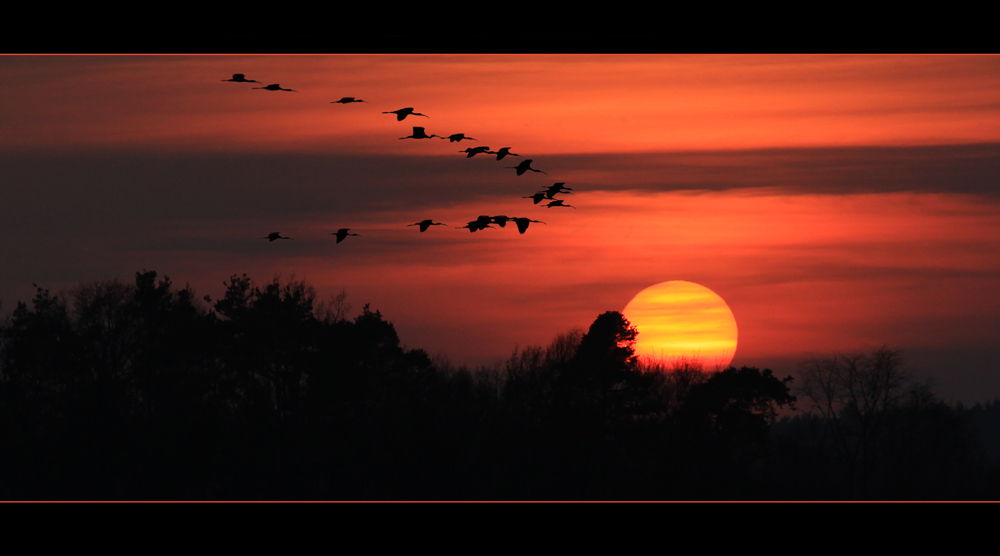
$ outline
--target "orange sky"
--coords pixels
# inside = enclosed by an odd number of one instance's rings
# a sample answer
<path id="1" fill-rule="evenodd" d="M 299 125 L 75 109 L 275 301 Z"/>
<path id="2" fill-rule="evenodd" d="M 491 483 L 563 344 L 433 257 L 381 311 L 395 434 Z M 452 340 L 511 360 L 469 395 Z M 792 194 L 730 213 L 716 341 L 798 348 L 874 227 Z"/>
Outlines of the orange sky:
<path id="1" fill-rule="evenodd" d="M 131 276 L 148 267 L 215 297 L 230 274 L 246 272 L 262 282 L 278 274 L 307 279 L 325 296 L 345 288 L 356 311 L 367 301 L 395 324 L 405 344 L 474 364 L 497 361 L 518 345 L 543 344 L 571 327 L 586 327 L 604 310 L 619 310 L 644 287 L 671 279 L 703 284 L 727 301 L 740 328 L 735 363 L 786 369 L 809 353 L 888 343 L 910 350 L 912 365 L 939 378 L 945 394 L 973 400 L 1000 395 L 995 339 L 1000 331 L 1000 101 L 1000 58 L 993 56 L 342 55 L 309 56 L 3 56 L 0 67 L 10 83 L 0 110 L 0 235 L 15 239 L 0 248 L 0 311 L 32 296 L 32 281 L 58 290 L 84 280 Z M 463 132 L 494 149 L 508 145 L 548 174 L 514 175 L 511 162 L 457 153 L 471 143 L 403 139 L 416 124 L 440 135 Z M 484 213 L 542 219 L 521 236 L 514 227 L 470 233 L 456 228 Z M 577 193 L 563 197 L 577 209 L 545 208 L 522 198 L 559 180 Z M 254 84 L 221 82 L 235 73 L 302 92 L 253 91 Z M 398 121 L 382 112 L 407 106 L 431 116 Z M 420 233 L 407 225 L 426 218 L 450 224 Z M 361 234 L 337 245 L 328 234 L 343 226 Z M 256 241 L 273 230 L 296 238 L 295 242 Z M 371 104 L 329 104 L 343 96 L 357 96 Z"/>
<path id="2" fill-rule="evenodd" d="M 385 143 L 409 128 L 379 113 L 411 105 L 431 118 L 418 118 L 430 133 L 480 135 L 491 141 L 506 141 L 534 154 L 595 153 L 705 149 L 718 150 L 797 146 L 969 143 L 1000 140 L 1000 105 L 994 94 L 1000 84 L 1000 59 L 994 56 L 618 55 L 559 55 L 481 55 L 63 56 L 8 56 L 3 61 L 8 82 L 18 84 L 5 91 L 5 100 L 18 108 L 4 111 L 0 141 L 5 148 L 48 147 L 136 147 L 209 150 L 322 151 L 329 149 L 376 152 L 422 149 L 419 145 Z M 246 90 L 258 84 L 220 83 L 234 73 L 299 91 L 295 93 Z M 363 98 L 372 104 L 330 105 L 342 96 Z"/>

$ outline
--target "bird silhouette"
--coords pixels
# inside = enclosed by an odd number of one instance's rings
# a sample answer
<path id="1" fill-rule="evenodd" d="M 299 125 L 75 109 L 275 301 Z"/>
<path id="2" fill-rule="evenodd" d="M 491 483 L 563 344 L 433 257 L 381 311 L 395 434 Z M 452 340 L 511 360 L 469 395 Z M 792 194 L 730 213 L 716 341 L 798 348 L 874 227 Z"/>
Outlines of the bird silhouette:
<path id="1" fill-rule="evenodd" d="M 440 137 L 443 139 L 447 139 L 451 142 L 459 142 L 463 140 L 473 140 L 478 141 L 478 139 L 467 137 L 462 133 L 456 133 L 458 134 L 453 134 L 447 137 Z"/>
<path id="2" fill-rule="evenodd" d="M 268 239 L 270 243 L 278 239 L 288 239 L 293 240 L 293 238 L 288 237 L 280 236 L 279 232 L 271 232 L 268 237 L 260 238 L 258 239 Z"/>
<path id="3" fill-rule="evenodd" d="M 345 104 L 358 102 L 362 102 L 366 103 L 368 102 L 354 97 L 344 97 L 339 100 L 330 102 L 333 103 L 338 103 Z"/>
<path id="4" fill-rule="evenodd" d="M 335 235 L 337 238 L 337 242 L 338 244 L 344 240 L 348 236 L 361 236 L 358 234 L 352 233 L 348 233 L 349 228 L 339 229 L 337 233 L 331 233 L 331 235 Z"/>
<path id="5" fill-rule="evenodd" d="M 419 226 L 420 232 L 424 232 L 432 225 L 446 225 L 446 224 L 434 222 L 431 219 L 427 219 L 407 226 Z"/>
<path id="6" fill-rule="evenodd" d="M 482 229 L 487 228 L 492 228 L 492 226 L 479 226 L 476 221 L 471 221 L 465 226 L 455 228 L 457 229 L 468 228 L 471 232 L 475 232 Z"/>
<path id="7" fill-rule="evenodd" d="M 459 152 L 463 152 L 468 153 L 466 157 L 472 157 L 478 154 L 485 153 L 489 152 L 489 147 L 485 146 L 481 146 L 479 147 L 471 148 L 471 147 Z"/>
<path id="8" fill-rule="evenodd" d="M 524 217 L 515 217 L 511 219 L 516 223 L 520 234 L 524 234 L 528 227 L 530 223 L 540 223 L 545 224 L 545 222 L 534 220 Z"/>
<path id="9" fill-rule="evenodd" d="M 472 232 L 483 229 L 488 228 L 493 228 L 489 225 L 493 222 L 492 221 L 491 217 L 487 215 L 480 215 L 476 220 L 468 222 L 466 226 L 456 227 L 456 229 L 468 228 Z"/>
<path id="10" fill-rule="evenodd" d="M 562 187 L 565 185 L 565 181 L 553 184 L 555 185 L 548 187 L 545 191 L 546 198 L 552 199 L 554 194 L 559 194 L 564 193 L 571 194 L 572 188 Z"/>
<path id="11" fill-rule="evenodd" d="M 275 91 L 282 90 L 280 91 L 299 92 L 291 89 L 285 89 L 280 87 L 280 84 L 272 84 L 265 87 L 253 88 L 254 89 L 262 89 L 271 91 Z"/>
<path id="12" fill-rule="evenodd" d="M 521 155 L 509 152 L 510 147 L 504 147 L 495 152 L 490 150 L 489 154 L 497 154 L 497 160 L 500 160 L 507 156 L 521 156 Z"/>
<path id="13" fill-rule="evenodd" d="M 425 127 L 421 127 L 413 126 L 413 134 L 410 136 L 398 138 L 401 139 L 412 138 L 416 139 L 420 139 L 438 137 L 442 137 L 435 134 L 429 135 L 425 134 Z"/>
<path id="14" fill-rule="evenodd" d="M 397 118 L 397 121 L 401 121 L 410 115 L 428 117 L 430 117 L 423 114 L 414 112 L 414 108 L 410 107 L 406 107 L 395 111 L 383 112 L 383 114 L 396 114 Z"/>
<path id="15" fill-rule="evenodd" d="M 524 198 L 530 198 L 534 200 L 533 204 L 537 204 L 542 200 L 545 198 L 546 194 L 545 192 L 540 192 L 528 197 L 521 197 Z"/>
<path id="16" fill-rule="evenodd" d="M 221 81 L 233 82 L 248 83 L 255 83 L 262 84 L 261 82 L 254 80 L 249 80 L 245 79 L 245 74 L 233 74 L 232 79 L 222 80 Z"/>
<path id="17" fill-rule="evenodd" d="M 530 170 L 531 171 L 547 174 L 547 173 L 542 171 L 531 168 L 530 165 L 533 159 L 527 159 L 523 161 L 516 167 L 506 167 L 515 169 L 518 176 L 522 175 L 526 171 Z"/>
<path id="18" fill-rule="evenodd" d="M 505 227 L 507 222 L 513 220 L 513 218 L 503 215 L 499 216 L 495 216 L 491 217 L 490 222 L 498 224 L 501 228 Z"/>
<path id="19" fill-rule="evenodd" d="M 557 207 L 566 207 L 573 208 L 577 208 L 571 205 L 565 205 L 563 200 L 554 200 L 545 206 L 548 208 Z"/>

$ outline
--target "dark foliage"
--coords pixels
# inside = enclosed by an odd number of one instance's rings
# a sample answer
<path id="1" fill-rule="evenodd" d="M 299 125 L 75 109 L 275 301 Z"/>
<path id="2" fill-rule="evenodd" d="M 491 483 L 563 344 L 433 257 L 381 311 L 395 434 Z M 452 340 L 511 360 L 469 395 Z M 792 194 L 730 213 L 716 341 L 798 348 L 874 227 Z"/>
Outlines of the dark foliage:
<path id="1" fill-rule="evenodd" d="M 806 400 L 817 401 L 822 383 L 840 398 L 806 414 L 774 422 L 779 411 L 792 408 L 791 378 L 777 379 L 769 369 L 732 368 L 710 374 L 686 365 L 668 369 L 641 365 L 633 355 L 637 331 L 619 312 L 601 313 L 589 328 L 558 335 L 549 346 L 516 350 L 502 368 L 459 369 L 418 349 L 402 349 L 395 327 L 367 305 L 351 320 L 343 293 L 328 304 L 317 302 L 314 290 L 302 281 L 255 283 L 245 275 L 232 275 L 220 300 L 198 299 L 190 288 L 176 289 L 168 278 L 144 270 L 131 285 L 112 280 L 84 285 L 59 296 L 39 287 L 31 304 L 19 303 L 0 330 L 0 499 L 455 499 L 583 499 L 972 498 L 996 496 L 998 482 L 1000 404 L 953 409 L 937 400 L 929 389 L 896 380 L 897 358 L 888 352 L 811 363 L 818 374 L 806 377 Z M 847 378 L 892 391 L 866 406 L 842 396 L 843 384 L 829 379 L 848 368 Z"/>

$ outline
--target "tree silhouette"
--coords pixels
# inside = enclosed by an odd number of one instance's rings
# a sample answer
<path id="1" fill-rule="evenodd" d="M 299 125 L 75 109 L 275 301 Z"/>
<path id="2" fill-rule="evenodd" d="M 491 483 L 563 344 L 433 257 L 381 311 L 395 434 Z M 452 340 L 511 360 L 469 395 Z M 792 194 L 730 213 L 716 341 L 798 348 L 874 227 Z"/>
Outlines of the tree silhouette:
<path id="1" fill-rule="evenodd" d="M 602 420 L 616 417 L 624 404 L 622 386 L 630 377 L 637 374 L 634 347 L 638 332 L 619 311 L 608 311 L 598 316 L 583 336 L 574 356 L 561 370 L 556 387 L 564 402 L 581 409 L 586 408 L 599 411 Z"/>
<path id="2" fill-rule="evenodd" d="M 834 445 L 853 498 L 867 497 L 870 476 L 879 456 L 876 445 L 885 428 L 886 416 L 904 400 L 910 378 L 903 371 L 901 353 L 882 346 L 865 352 L 838 353 L 825 357 L 814 357 L 801 364 L 802 385 L 800 394 L 810 402 L 808 411 L 819 417 L 824 426 L 823 431 Z"/>
<path id="3" fill-rule="evenodd" d="M 65 299 L 37 286 L 31 309 L 24 302 L 18 302 L 9 322 L 3 329 L 2 375 L 0 403 L 3 407 L 7 422 L 36 423 L 42 414 L 58 414 L 65 389 L 77 380 L 78 355 L 82 348 L 73 327 Z"/>
<path id="4" fill-rule="evenodd" d="M 795 397 L 790 392 L 788 384 L 793 380 L 791 376 L 778 380 L 770 369 L 761 370 L 744 366 L 739 369 L 732 367 L 712 374 L 704 382 L 691 386 L 678 413 L 687 426 L 694 427 L 702 434 L 708 432 L 733 449 L 760 455 L 768 440 L 768 432 L 778 409 L 784 407 L 794 408 Z"/>
<path id="5" fill-rule="evenodd" d="M 231 277 L 224 295 L 213 307 L 223 317 L 221 347 L 222 384 L 234 410 L 239 406 L 252 411 L 260 417 L 273 414 L 284 418 L 295 412 L 302 400 L 302 387 L 309 368 L 316 363 L 316 342 L 319 336 L 321 323 L 314 313 L 315 291 L 303 282 L 294 280 L 282 285 L 277 277 L 260 289 L 245 275 Z"/>
<path id="6" fill-rule="evenodd" d="M 619 311 L 608 311 L 598 317 L 583 337 L 564 375 L 566 381 L 578 388 L 595 392 L 605 392 L 624 380 L 627 375 L 635 371 L 636 359 L 634 352 L 637 331 Z"/>
<path id="7" fill-rule="evenodd" d="M 778 409 L 793 406 L 788 379 L 778 380 L 769 369 L 744 368 L 707 373 L 695 366 L 666 367 L 637 362 L 634 347 L 638 332 L 618 311 L 599 314 L 588 329 L 557 335 L 548 346 L 516 349 L 504 365 L 454 368 L 441 356 L 432 361 L 424 350 L 404 348 L 393 324 L 368 305 L 349 320 L 345 291 L 321 304 L 306 282 L 274 280 L 257 285 L 246 275 L 231 275 L 221 299 L 197 298 L 191 288 L 176 289 L 169 278 L 144 269 L 131 284 L 113 280 L 87 283 L 55 296 L 41 287 L 0 326 L 0 499 L 749 499 L 925 496 L 929 499 L 993 497 L 1000 491 L 1000 453 L 992 441 L 1000 404 L 954 409 L 937 400 L 928 384 L 916 384 L 901 371 L 898 353 L 883 349 L 810 361 L 802 373 L 809 414 L 774 422 Z"/>

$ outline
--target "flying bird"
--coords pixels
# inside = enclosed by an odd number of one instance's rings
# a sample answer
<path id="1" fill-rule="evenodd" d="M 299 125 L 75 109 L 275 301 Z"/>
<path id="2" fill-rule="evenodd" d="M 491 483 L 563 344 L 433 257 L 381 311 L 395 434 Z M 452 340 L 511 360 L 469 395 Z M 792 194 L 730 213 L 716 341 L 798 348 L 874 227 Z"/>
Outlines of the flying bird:
<path id="1" fill-rule="evenodd" d="M 542 171 L 531 168 L 530 165 L 533 159 L 527 159 L 523 161 L 516 167 L 506 167 L 515 169 L 518 176 L 522 175 L 526 171 L 530 170 L 531 171 L 547 174 L 547 173 Z"/>
<path id="2" fill-rule="evenodd" d="M 537 204 L 542 200 L 545 198 L 546 194 L 545 192 L 540 192 L 528 197 L 521 197 L 524 198 L 530 198 L 534 200 L 533 204 Z"/>
<path id="3" fill-rule="evenodd" d="M 489 152 L 489 147 L 485 146 L 481 146 L 479 147 L 471 148 L 471 147 L 459 152 L 463 152 L 468 153 L 466 157 L 472 157 L 478 154 L 485 153 Z"/>
<path id="4" fill-rule="evenodd" d="M 488 154 L 497 154 L 497 160 L 501 160 L 506 156 L 521 156 L 521 155 L 509 152 L 510 147 L 504 147 L 494 152 L 492 151 Z"/>
<path id="5" fill-rule="evenodd" d="M 233 82 L 248 83 L 255 83 L 262 84 L 261 82 L 254 80 L 249 80 L 245 79 L 245 74 L 233 74 L 232 79 L 224 80 L 220 80 L 223 81 Z"/>
<path id="6" fill-rule="evenodd" d="M 492 226 L 479 226 L 476 221 L 471 221 L 465 226 L 460 227 L 456 227 L 456 229 L 468 228 L 472 232 L 486 228 L 492 228 Z"/>
<path id="7" fill-rule="evenodd" d="M 397 121 L 401 121 L 410 115 L 428 117 L 430 117 L 423 114 L 414 112 L 414 108 L 410 107 L 406 107 L 395 111 L 383 112 L 383 114 L 396 114 L 397 118 Z"/>
<path id="8" fill-rule="evenodd" d="M 262 89 L 271 91 L 275 91 L 282 90 L 280 91 L 299 92 L 291 89 L 285 89 L 280 87 L 280 84 L 272 84 L 265 87 L 253 88 L 254 89 Z"/>
<path id="9" fill-rule="evenodd" d="M 493 222 L 492 221 L 491 217 L 487 215 L 481 215 L 474 221 L 468 222 L 466 226 L 456 227 L 456 229 L 469 228 L 471 233 L 482 229 L 489 228 L 493 227 L 489 225 Z"/>
<path id="10" fill-rule="evenodd" d="M 367 103 L 368 102 L 360 99 L 356 99 L 355 97 L 344 97 L 339 100 L 330 102 L 333 103 L 338 103 L 345 104 L 357 102 L 363 102 Z"/>
<path id="11" fill-rule="evenodd" d="M 563 187 L 565 184 L 565 182 L 559 182 L 547 188 L 545 192 L 547 198 L 552 199 L 554 194 L 559 194 L 564 193 L 571 194 L 572 188 Z"/>
<path id="12" fill-rule="evenodd" d="M 513 218 L 503 215 L 499 216 L 495 216 L 490 219 L 491 223 L 497 223 L 501 228 L 505 227 L 507 222 L 513 220 Z"/>
<path id="13" fill-rule="evenodd" d="M 338 244 L 342 241 L 348 236 L 361 236 L 358 234 L 352 233 L 348 233 L 349 228 L 339 229 L 337 233 L 331 233 L 331 235 L 335 235 L 337 238 L 337 242 Z"/>
<path id="14" fill-rule="evenodd" d="M 401 139 L 411 138 L 418 139 L 430 138 L 437 137 L 441 137 L 435 134 L 429 135 L 425 134 L 425 127 L 421 127 L 413 126 L 413 134 L 410 136 L 398 138 Z"/>
<path id="15" fill-rule="evenodd" d="M 545 224 L 545 222 L 534 220 L 524 217 L 515 217 L 511 219 L 516 223 L 520 234 L 524 234 L 528 227 L 530 223 L 540 223 Z"/>
<path id="16" fill-rule="evenodd" d="M 419 226 L 420 232 L 424 232 L 432 225 L 446 225 L 446 224 L 434 222 L 430 219 L 427 219 L 407 226 Z"/>
<path id="17" fill-rule="evenodd" d="M 478 141 L 477 139 L 465 136 L 464 133 L 456 133 L 458 134 L 453 134 L 447 137 L 440 137 L 443 139 L 447 139 L 451 142 L 459 142 L 463 140 L 473 140 Z"/>
<path id="18" fill-rule="evenodd" d="M 272 242 L 278 239 L 288 239 L 293 240 L 293 238 L 288 237 L 280 236 L 279 232 L 271 232 L 268 237 L 260 238 L 258 239 L 269 239 L 269 242 Z"/>
<path id="19" fill-rule="evenodd" d="M 575 208 L 577 207 L 570 205 L 565 205 L 563 200 L 554 200 L 545 206 L 548 208 L 555 207 L 567 207 L 576 209 Z"/>

